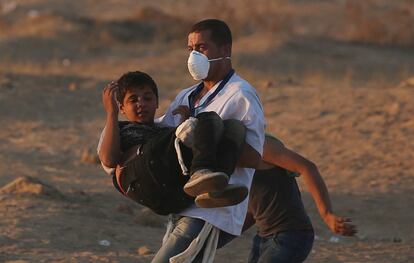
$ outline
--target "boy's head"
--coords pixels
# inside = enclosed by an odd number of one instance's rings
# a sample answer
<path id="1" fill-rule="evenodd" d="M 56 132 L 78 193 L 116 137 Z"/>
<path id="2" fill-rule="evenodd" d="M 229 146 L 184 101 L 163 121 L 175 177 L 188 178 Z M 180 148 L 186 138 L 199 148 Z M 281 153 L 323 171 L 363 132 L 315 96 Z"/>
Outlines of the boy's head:
<path id="1" fill-rule="evenodd" d="M 125 115 L 128 120 L 141 123 L 153 123 L 156 109 L 158 108 L 158 90 L 155 82 L 148 74 L 138 71 L 133 72 L 129 72 L 121 76 L 119 80 L 117 81 L 118 87 L 117 99 L 119 103 L 121 113 Z"/>

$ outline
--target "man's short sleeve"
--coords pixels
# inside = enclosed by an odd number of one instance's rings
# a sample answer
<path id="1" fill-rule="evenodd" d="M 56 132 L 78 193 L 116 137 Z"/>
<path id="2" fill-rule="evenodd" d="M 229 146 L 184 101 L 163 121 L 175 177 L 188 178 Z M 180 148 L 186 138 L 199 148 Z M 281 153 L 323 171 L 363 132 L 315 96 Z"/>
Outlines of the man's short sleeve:
<path id="1" fill-rule="evenodd" d="M 244 91 L 235 94 L 234 103 L 236 103 L 230 106 L 233 110 L 232 118 L 238 119 L 242 121 L 246 128 L 246 142 L 252 147 L 261 155 L 263 154 L 263 150 L 265 127 L 265 120 L 262 106 L 259 98 L 255 92 L 251 91 Z"/>

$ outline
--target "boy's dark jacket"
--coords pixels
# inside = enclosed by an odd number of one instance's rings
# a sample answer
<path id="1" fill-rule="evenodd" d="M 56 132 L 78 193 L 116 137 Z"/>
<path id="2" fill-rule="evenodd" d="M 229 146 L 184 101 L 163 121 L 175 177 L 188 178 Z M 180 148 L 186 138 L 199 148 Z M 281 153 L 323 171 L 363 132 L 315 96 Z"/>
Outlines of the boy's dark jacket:
<path id="1" fill-rule="evenodd" d="M 178 163 L 176 153 L 174 146 L 175 132 L 175 128 L 163 128 L 152 124 L 148 125 L 130 122 L 119 122 L 121 143 L 121 148 L 123 152 L 135 145 L 141 144 L 140 154 L 126 164 L 125 168 L 121 171 L 121 185 L 119 185 L 114 174 L 113 179 L 113 183 L 117 190 L 131 199 L 149 208 L 158 214 L 165 215 L 172 213 L 177 213 L 192 204 L 194 199 L 183 192 L 183 187 L 189 178 L 181 174 L 181 169 Z M 182 153 L 187 156 L 191 156 L 191 150 L 182 145 Z"/>

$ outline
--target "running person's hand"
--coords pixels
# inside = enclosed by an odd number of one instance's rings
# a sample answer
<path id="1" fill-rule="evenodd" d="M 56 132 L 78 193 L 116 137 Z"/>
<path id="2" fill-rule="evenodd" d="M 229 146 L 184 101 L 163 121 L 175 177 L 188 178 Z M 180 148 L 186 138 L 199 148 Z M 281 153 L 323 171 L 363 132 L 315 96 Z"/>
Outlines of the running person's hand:
<path id="1" fill-rule="evenodd" d="M 104 89 L 102 95 L 102 99 L 104 107 L 108 115 L 109 114 L 113 114 L 117 117 L 119 110 L 118 103 L 116 97 L 116 95 L 118 91 L 118 84 L 115 82 L 110 82 Z"/>
<path id="2" fill-rule="evenodd" d="M 351 224 L 351 219 L 337 216 L 333 214 L 329 213 L 325 216 L 324 220 L 332 232 L 339 235 L 348 236 L 353 236 L 357 233 L 357 229 L 355 225 Z"/>
<path id="3" fill-rule="evenodd" d="M 181 121 L 179 122 L 183 123 L 186 120 L 191 116 L 191 113 L 189 107 L 184 105 L 180 105 L 172 111 L 173 116 L 174 115 L 178 115 L 177 114 L 181 115 Z"/>

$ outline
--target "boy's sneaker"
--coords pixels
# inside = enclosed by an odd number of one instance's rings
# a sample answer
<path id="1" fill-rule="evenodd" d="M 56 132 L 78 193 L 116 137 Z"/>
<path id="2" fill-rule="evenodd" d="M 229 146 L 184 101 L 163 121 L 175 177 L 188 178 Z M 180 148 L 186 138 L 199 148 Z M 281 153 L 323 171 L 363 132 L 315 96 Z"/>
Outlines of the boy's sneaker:
<path id="1" fill-rule="evenodd" d="M 230 206 L 238 204 L 244 200 L 248 195 L 248 189 L 245 185 L 239 184 L 228 184 L 223 191 L 211 192 L 199 195 L 196 197 L 195 202 L 198 207 L 205 208 L 210 208 Z"/>
<path id="2" fill-rule="evenodd" d="M 208 169 L 202 169 L 197 171 L 192 174 L 189 180 L 184 186 L 184 191 L 189 195 L 195 197 L 201 194 L 207 193 L 213 191 L 220 191 L 224 189 L 227 185 L 229 180 L 228 176 L 222 172 L 213 172 Z"/>

